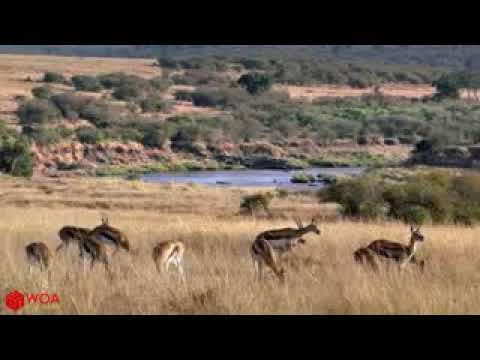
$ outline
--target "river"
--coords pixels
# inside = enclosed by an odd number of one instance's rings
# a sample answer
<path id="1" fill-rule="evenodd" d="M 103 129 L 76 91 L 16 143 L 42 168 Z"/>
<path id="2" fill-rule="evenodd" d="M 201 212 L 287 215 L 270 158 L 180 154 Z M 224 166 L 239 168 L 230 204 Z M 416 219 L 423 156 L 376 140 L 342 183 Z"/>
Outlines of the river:
<path id="1" fill-rule="evenodd" d="M 290 189 L 318 189 L 325 185 L 319 182 L 312 185 L 306 184 L 292 184 L 290 180 L 294 174 L 300 172 L 296 170 L 289 171 L 285 170 L 226 170 L 224 171 L 205 171 L 183 172 L 175 172 L 151 174 L 144 176 L 142 179 L 147 182 L 162 183 L 190 183 L 215 186 L 254 187 L 274 187 Z M 362 168 L 312 168 L 303 171 L 306 173 L 316 176 L 319 174 L 326 175 L 359 175 L 365 170 Z"/>

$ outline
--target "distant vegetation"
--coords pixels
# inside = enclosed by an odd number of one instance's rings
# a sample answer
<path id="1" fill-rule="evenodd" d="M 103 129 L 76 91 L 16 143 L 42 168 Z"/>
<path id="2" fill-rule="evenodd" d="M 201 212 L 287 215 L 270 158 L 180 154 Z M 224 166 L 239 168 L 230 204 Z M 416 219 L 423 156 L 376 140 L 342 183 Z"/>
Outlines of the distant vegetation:
<path id="1" fill-rule="evenodd" d="M 299 58 L 312 57 L 318 59 L 333 61 L 337 60 L 408 65 L 422 65 L 446 67 L 461 69 L 479 69 L 480 63 L 480 46 L 476 45 L 111 45 L 0 45 L 0 52 L 9 53 L 32 53 L 86 56 L 129 57 L 160 57 L 164 60 L 161 66 L 175 68 L 182 59 L 194 57 L 234 57 L 241 56 L 246 58 L 243 62 L 245 67 L 258 68 L 254 61 L 259 58 L 291 58 L 293 54 Z"/>
<path id="2" fill-rule="evenodd" d="M 391 176 L 387 173 L 372 173 L 359 178 L 340 180 L 332 186 L 319 192 L 321 200 L 337 202 L 342 206 L 342 212 L 345 217 L 364 219 L 378 219 L 385 218 L 400 220 L 410 223 L 421 224 L 427 222 L 441 223 L 450 222 L 470 225 L 480 220 L 480 175 L 472 172 L 459 175 L 445 171 L 431 171 L 401 176 Z"/>
<path id="3" fill-rule="evenodd" d="M 170 139 L 175 150 L 198 153 L 196 142 L 206 142 L 223 137 L 235 143 L 263 140 L 276 144 L 286 143 L 293 138 L 307 138 L 320 145 L 328 145 L 339 139 L 349 139 L 361 145 L 376 144 L 415 144 L 423 139 L 435 144 L 474 144 L 480 141 L 480 107 L 476 104 L 456 101 L 457 93 L 466 85 L 472 85 L 472 92 L 476 92 L 478 80 L 476 73 L 454 72 L 442 75 L 435 82 L 439 91 L 435 98 L 421 101 L 389 98 L 379 94 L 347 99 L 318 99 L 312 103 L 294 101 L 283 93 L 271 90 L 272 76 L 260 72 L 280 63 L 239 60 L 237 64 L 255 70 L 244 74 L 238 82 L 232 81 L 197 87 L 195 91 L 180 91 L 175 94 L 176 100 L 191 101 L 194 106 L 214 108 L 229 114 L 201 119 L 190 117 L 172 117 L 167 122 L 159 121 L 154 117 L 140 118 L 137 109 L 144 113 L 166 113 L 171 107 L 171 103 L 163 98 L 163 94 L 173 84 L 169 78 L 144 79 L 137 76 L 115 73 L 96 76 L 73 76 L 72 81 L 76 90 L 89 91 L 110 90 L 112 98 L 128 102 L 128 107 L 118 107 L 106 99 L 96 99 L 71 92 L 53 94 L 49 87 L 36 87 L 32 92 L 36 99 L 22 101 L 17 112 L 22 125 L 29 128 L 24 134 L 44 143 L 51 143 L 65 135 L 54 134 L 55 130 L 45 131 L 45 125 L 64 119 L 86 119 L 100 131 L 84 130 L 70 134 L 82 142 L 93 143 L 106 139 L 141 142 L 146 146 L 160 148 Z M 175 68 L 185 68 L 200 72 L 204 69 L 224 69 L 224 62 L 217 59 L 192 59 L 178 62 L 159 61 Z M 62 74 L 46 73 L 44 78 L 65 83 L 66 79 Z"/>

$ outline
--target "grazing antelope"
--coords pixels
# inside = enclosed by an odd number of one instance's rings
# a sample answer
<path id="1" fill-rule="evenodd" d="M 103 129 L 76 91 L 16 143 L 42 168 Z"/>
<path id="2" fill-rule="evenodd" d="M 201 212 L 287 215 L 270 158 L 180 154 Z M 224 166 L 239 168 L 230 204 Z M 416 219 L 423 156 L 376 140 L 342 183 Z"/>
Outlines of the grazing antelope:
<path id="1" fill-rule="evenodd" d="M 311 232 L 315 233 L 318 235 L 321 233 L 314 218 L 309 226 L 304 227 L 301 221 L 296 217 L 297 229 L 288 228 L 267 231 L 258 235 L 252 245 L 250 250 L 254 265 L 256 271 L 259 279 L 262 277 L 262 267 L 264 263 L 273 270 L 276 275 L 283 281 L 284 275 L 284 271 L 279 264 L 275 252 L 279 252 L 280 256 L 288 252 L 290 252 L 299 244 L 304 244 L 307 242 L 301 237 Z"/>
<path id="2" fill-rule="evenodd" d="M 61 244 L 56 248 L 56 252 L 57 252 L 64 248 L 68 248 L 68 247 L 72 242 L 76 242 L 80 240 L 82 236 L 86 236 L 91 230 L 89 229 L 70 226 L 65 226 L 60 230 L 58 234 L 60 239 L 61 239 Z"/>
<path id="3" fill-rule="evenodd" d="M 425 262 L 416 259 L 415 255 L 418 248 L 418 244 L 424 241 L 424 237 L 419 228 L 416 229 L 411 225 L 411 235 L 410 242 L 408 246 L 398 243 L 385 240 L 377 240 L 373 242 L 365 248 L 361 248 L 354 253 L 354 260 L 359 263 L 364 263 L 366 262 L 374 268 L 377 269 L 376 258 L 381 257 L 396 261 L 404 268 L 409 263 L 413 263 L 419 266 L 423 269 Z"/>
<path id="4" fill-rule="evenodd" d="M 40 265 L 41 271 L 47 270 L 50 265 L 52 257 L 52 254 L 49 248 L 43 243 L 31 243 L 25 247 L 27 259 L 30 265 L 29 268 L 31 274 L 32 271 L 32 265 Z"/>
<path id="5" fill-rule="evenodd" d="M 184 281 L 183 257 L 185 250 L 185 246 L 183 242 L 179 241 L 168 241 L 159 243 L 154 247 L 152 255 L 154 261 L 158 272 L 168 272 L 171 265 L 174 265 Z"/>
<path id="6" fill-rule="evenodd" d="M 267 240 L 263 239 L 257 239 L 252 245 L 250 250 L 251 254 L 258 280 L 261 280 L 263 276 L 263 263 L 265 263 L 274 273 L 279 279 L 283 283 L 285 279 L 285 271 L 280 264 L 273 248 Z"/>
<path id="7" fill-rule="evenodd" d="M 130 244 L 128 238 L 119 230 L 110 226 L 108 219 L 105 215 L 102 219 L 102 225 L 98 226 L 89 233 L 89 237 L 90 237 L 98 241 L 109 245 L 113 245 L 115 248 L 114 254 L 118 252 L 120 247 L 129 252 L 130 250 Z"/>
<path id="8" fill-rule="evenodd" d="M 103 243 L 87 235 L 80 238 L 78 242 L 80 253 L 80 257 L 85 260 L 85 255 L 89 255 L 91 260 L 90 267 L 92 271 L 94 267 L 96 261 L 104 264 L 105 270 L 110 277 L 112 275 L 110 271 L 106 247 Z"/>

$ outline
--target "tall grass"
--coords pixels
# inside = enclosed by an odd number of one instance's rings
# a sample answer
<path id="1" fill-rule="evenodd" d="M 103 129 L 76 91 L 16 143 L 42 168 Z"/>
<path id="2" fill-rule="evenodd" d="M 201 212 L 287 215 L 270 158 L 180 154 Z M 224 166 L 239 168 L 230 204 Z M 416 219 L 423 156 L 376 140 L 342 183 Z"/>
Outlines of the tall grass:
<path id="1" fill-rule="evenodd" d="M 258 233 L 267 229 L 294 225 L 288 217 L 275 216 L 275 211 L 286 211 L 288 201 L 303 217 L 307 217 L 308 197 L 291 195 L 281 200 L 275 199 L 272 206 L 274 215 L 269 218 L 236 217 L 240 195 L 237 190 L 171 187 L 148 185 L 134 189 L 130 182 L 95 181 L 96 195 L 110 190 L 119 196 L 130 195 L 133 203 L 135 192 L 170 194 L 169 198 L 162 198 L 167 211 L 138 209 L 110 209 L 108 213 L 112 224 L 126 232 L 135 251 L 133 255 L 122 252 L 111 258 L 114 280 L 109 280 L 101 266 L 84 273 L 82 264 L 78 258 L 78 249 L 73 246 L 65 253 L 57 256 L 51 269 L 51 279 L 39 272 L 29 275 L 23 247 L 31 241 L 44 241 L 53 249 L 58 243 L 57 233 L 60 227 L 67 224 L 89 227 L 97 226 L 102 210 L 59 206 L 54 199 L 59 196 L 52 188 L 63 186 L 63 198 L 68 198 L 76 183 L 63 180 L 59 183 L 48 183 L 52 192 L 45 193 L 42 209 L 37 206 L 2 205 L 2 220 L 0 224 L 0 293 L 2 297 L 13 289 L 32 293 L 46 291 L 60 295 L 60 303 L 51 305 L 27 305 L 19 314 L 474 314 L 480 312 L 480 274 L 476 270 L 480 267 L 478 229 L 450 226 L 427 226 L 423 230 L 427 240 L 418 255 L 428 260 L 423 275 L 414 266 L 402 272 L 395 266 L 385 266 L 378 275 L 354 264 L 352 252 L 379 237 L 408 243 L 409 228 L 397 222 L 379 223 L 336 221 L 322 222 L 322 235 L 308 235 L 306 244 L 284 260 L 287 273 L 285 286 L 280 285 L 272 274 L 268 273 L 267 279 L 260 283 L 255 281 L 248 247 Z M 185 260 L 187 281 L 184 286 L 175 276 L 158 275 L 150 255 L 154 244 L 160 240 L 184 240 L 187 246 Z M 36 188 L 32 184 L 16 182 L 17 198 L 32 198 Z M 200 200 L 190 200 L 191 207 L 188 212 L 181 204 L 191 193 L 197 194 Z M 196 206 L 208 197 L 212 199 L 207 210 Z M 2 303 L 0 314 L 12 314 Z M 322 210 L 321 205 L 311 203 L 319 214 Z"/>

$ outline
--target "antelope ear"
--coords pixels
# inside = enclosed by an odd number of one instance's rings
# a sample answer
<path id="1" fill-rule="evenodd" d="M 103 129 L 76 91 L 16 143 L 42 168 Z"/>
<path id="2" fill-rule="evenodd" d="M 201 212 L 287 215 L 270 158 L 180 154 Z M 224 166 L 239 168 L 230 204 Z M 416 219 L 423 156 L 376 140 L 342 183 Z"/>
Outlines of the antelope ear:
<path id="1" fill-rule="evenodd" d="M 317 222 L 315 218 L 312 218 L 311 224 L 316 225 L 317 223 Z"/>

